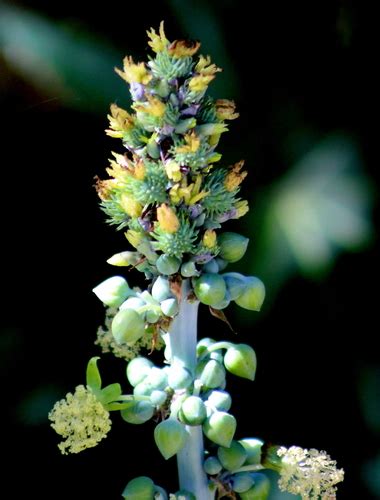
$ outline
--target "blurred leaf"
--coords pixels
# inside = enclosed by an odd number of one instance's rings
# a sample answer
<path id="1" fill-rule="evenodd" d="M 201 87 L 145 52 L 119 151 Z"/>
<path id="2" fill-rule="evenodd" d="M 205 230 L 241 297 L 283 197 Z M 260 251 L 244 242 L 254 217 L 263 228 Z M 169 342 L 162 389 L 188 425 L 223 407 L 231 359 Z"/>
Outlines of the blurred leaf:
<path id="1" fill-rule="evenodd" d="M 41 387 L 37 387 L 22 400 L 17 409 L 18 419 L 23 423 L 27 425 L 35 425 L 46 424 L 48 420 L 48 414 L 59 397 L 59 392 L 56 387 L 46 386 Z"/>
<path id="2" fill-rule="evenodd" d="M 380 367 L 376 367 L 364 366 L 361 371 L 358 382 L 358 392 L 361 405 L 361 409 L 367 425 L 372 431 L 380 435 Z"/>
<path id="3" fill-rule="evenodd" d="M 363 468 L 363 475 L 367 486 L 371 492 L 376 498 L 380 498 L 380 453 L 376 457 L 366 463 Z"/>
<path id="4" fill-rule="evenodd" d="M 113 69 L 115 65 L 120 65 L 123 56 L 103 41 L 93 38 L 84 31 L 71 31 L 53 21 L 36 14 L 11 6 L 0 5 L 0 50 L 4 58 L 11 67 L 34 85 L 43 90 L 49 95 L 63 100 L 67 105 L 93 112 L 100 111 L 104 114 L 104 108 L 108 106 L 111 96 L 125 95 L 128 101 L 126 87 L 123 83 L 114 73 Z"/>

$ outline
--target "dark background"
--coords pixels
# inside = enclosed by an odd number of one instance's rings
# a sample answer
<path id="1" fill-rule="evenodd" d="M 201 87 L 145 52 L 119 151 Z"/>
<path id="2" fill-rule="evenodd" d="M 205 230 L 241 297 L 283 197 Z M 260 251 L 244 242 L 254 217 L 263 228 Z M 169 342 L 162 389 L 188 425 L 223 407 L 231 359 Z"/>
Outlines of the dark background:
<path id="1" fill-rule="evenodd" d="M 239 334 L 239 340 L 252 344 L 258 354 L 258 378 L 253 384 L 230 377 L 228 387 L 233 397 L 233 411 L 239 421 L 237 437 L 258 436 L 275 443 L 327 450 L 346 472 L 346 480 L 339 489 L 338 498 L 380 499 L 380 358 L 375 343 L 378 319 L 378 243 L 374 228 L 378 212 L 376 203 L 377 149 L 375 143 L 377 93 L 375 85 L 371 6 L 366 2 L 253 2 L 249 12 L 243 0 L 88 3 L 68 0 L 56 1 L 0 2 L 0 102 L 2 110 L 1 183 L 2 218 L 1 229 L 3 303 L 0 336 L 3 430 L 3 458 L 8 465 L 4 490 L 11 489 L 4 498 L 75 499 L 117 499 L 129 479 L 144 473 L 172 492 L 176 489 L 175 460 L 164 463 L 153 443 L 153 423 L 130 427 L 114 414 L 112 433 L 97 447 L 74 456 L 61 456 L 56 446 L 58 439 L 47 423 L 47 414 L 54 402 L 83 382 L 88 358 L 100 353 L 93 343 L 97 326 L 103 321 L 103 309 L 90 289 L 114 272 L 105 262 L 111 255 L 126 248 L 125 238 L 104 223 L 92 185 L 94 175 L 102 176 L 111 150 L 120 150 L 120 144 L 104 135 L 108 105 L 112 101 L 128 106 L 128 90 L 113 72 L 126 53 L 146 60 L 147 44 L 144 31 L 164 19 L 168 39 L 192 37 L 202 40 L 202 51 L 225 69 L 211 88 L 215 96 L 235 99 L 241 115 L 218 146 L 227 163 L 246 157 L 249 175 L 242 193 L 250 200 L 251 214 L 232 226 L 251 238 L 249 254 L 232 269 L 262 277 L 269 295 L 261 313 L 246 313 L 232 305 L 226 313 Z M 105 382 L 120 381 L 127 391 L 123 362 L 104 354 L 100 366 Z M 235 340 L 226 326 L 201 309 L 200 334 Z M 131 271 L 127 277 L 132 284 L 142 283 L 140 274 Z"/>

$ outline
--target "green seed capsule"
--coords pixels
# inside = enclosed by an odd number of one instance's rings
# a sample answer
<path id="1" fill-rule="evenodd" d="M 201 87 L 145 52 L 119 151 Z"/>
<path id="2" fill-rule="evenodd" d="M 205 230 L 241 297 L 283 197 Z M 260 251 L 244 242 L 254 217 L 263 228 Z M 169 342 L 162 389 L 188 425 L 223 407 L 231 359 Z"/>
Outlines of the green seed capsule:
<path id="1" fill-rule="evenodd" d="M 191 261 L 188 262 L 184 263 L 181 267 L 181 271 L 180 271 L 182 276 L 187 278 L 188 277 L 198 276 L 198 272 L 195 263 Z"/>
<path id="2" fill-rule="evenodd" d="M 257 360 L 255 352 L 249 345 L 245 344 L 236 344 L 236 345 L 229 347 L 226 352 L 224 358 L 224 364 L 228 371 L 229 371 L 233 374 L 253 381 L 255 377 L 256 370 L 257 364 Z"/>
<path id="3" fill-rule="evenodd" d="M 200 377 L 199 377 L 203 385 L 209 388 L 215 388 L 220 387 L 223 383 L 225 379 L 225 374 L 226 376 L 225 370 L 222 364 L 215 360 L 211 359 L 206 362 L 201 371 Z M 198 373 L 200 367 L 202 367 L 203 363 L 201 363 L 199 368 L 197 366 L 197 371 Z"/>
<path id="4" fill-rule="evenodd" d="M 226 287 L 225 282 L 221 276 L 217 274 L 207 273 L 206 274 L 202 274 L 199 278 L 193 279 L 194 292 L 198 299 L 204 304 L 209 305 L 217 304 L 224 299 L 226 292 Z"/>
<path id="5" fill-rule="evenodd" d="M 125 499 L 132 500 L 154 500 L 154 483 L 149 477 L 141 476 L 129 481 L 122 494 Z"/>
<path id="6" fill-rule="evenodd" d="M 268 478 L 264 474 L 260 473 L 251 473 L 251 476 L 255 484 L 248 490 L 246 492 L 240 493 L 240 498 L 243 500 L 267 500 L 269 495 L 270 489 L 270 482 Z"/>
<path id="7" fill-rule="evenodd" d="M 125 409 L 121 410 L 121 415 L 124 420 L 129 423 L 134 424 L 142 424 L 151 419 L 154 413 L 154 406 L 148 401 L 136 401 L 129 407 Z"/>
<path id="8" fill-rule="evenodd" d="M 176 299 L 174 298 L 169 298 L 167 299 L 162 301 L 160 305 L 161 307 L 162 312 L 167 316 L 171 317 L 175 316 L 178 312 L 178 303 Z"/>
<path id="9" fill-rule="evenodd" d="M 128 363 L 126 372 L 129 383 L 134 387 L 145 379 L 154 365 L 149 359 L 142 357 L 136 357 Z"/>
<path id="10" fill-rule="evenodd" d="M 219 302 L 215 304 L 212 305 L 213 308 L 217 310 L 222 310 L 226 308 L 230 303 L 230 298 L 228 292 L 226 292 L 226 294 L 224 298 Z"/>
<path id="11" fill-rule="evenodd" d="M 184 425 L 177 420 L 170 418 L 159 423 L 154 430 L 154 439 L 159 450 L 166 460 L 173 456 L 180 451 L 185 444 L 188 437 L 188 433 Z"/>
<path id="12" fill-rule="evenodd" d="M 179 270 L 181 263 L 181 261 L 177 258 L 173 256 L 169 256 L 165 254 L 163 254 L 157 259 L 156 264 L 157 269 L 161 274 L 166 275 L 171 275 L 175 273 Z"/>
<path id="13" fill-rule="evenodd" d="M 219 267 L 215 259 L 212 260 L 203 265 L 203 271 L 206 273 L 218 273 L 219 271 Z"/>
<path id="14" fill-rule="evenodd" d="M 203 467 L 206 473 L 210 475 L 215 475 L 222 471 L 222 466 L 219 460 L 214 456 L 209 456 L 204 462 Z"/>
<path id="15" fill-rule="evenodd" d="M 162 276 L 158 276 L 153 285 L 151 293 L 153 298 L 157 301 L 160 302 L 171 297 L 172 296 L 168 279 L 167 279 Z"/>
<path id="16" fill-rule="evenodd" d="M 191 372 L 187 368 L 180 366 L 171 366 L 167 372 L 167 376 L 168 384 L 172 389 L 177 390 L 185 389 L 189 387 L 193 382 L 193 378 Z"/>
<path id="17" fill-rule="evenodd" d="M 190 396 L 184 400 L 181 407 L 181 413 L 184 423 L 191 426 L 201 425 L 207 417 L 206 408 L 204 403 L 200 397 L 194 396 Z"/>
<path id="18" fill-rule="evenodd" d="M 207 418 L 203 425 L 203 431 L 206 437 L 215 443 L 225 447 L 229 447 L 233 438 L 236 428 L 236 419 L 231 415 L 225 412 L 217 411 Z"/>
<path id="19" fill-rule="evenodd" d="M 255 277 L 246 277 L 245 289 L 243 292 L 235 301 L 240 307 L 250 310 L 256 311 L 260 311 L 262 305 L 265 298 L 265 287 L 263 283 L 259 278 Z"/>
<path id="20" fill-rule="evenodd" d="M 206 405 L 214 409 L 227 412 L 231 408 L 232 400 L 230 395 L 225 391 L 215 390 L 210 392 L 208 396 L 206 401 Z"/>
<path id="21" fill-rule="evenodd" d="M 263 441 L 257 438 L 245 438 L 238 441 L 245 449 L 247 453 L 247 457 L 245 465 L 259 465 L 261 462 L 261 452 L 263 444 Z"/>
<path id="22" fill-rule="evenodd" d="M 229 447 L 225 447 L 221 446 L 218 448 L 217 455 L 219 460 L 222 465 L 226 470 L 233 471 L 241 467 L 244 463 L 247 457 L 247 453 L 242 445 L 238 441 L 232 440 L 232 441 Z"/>
<path id="23" fill-rule="evenodd" d="M 92 290 L 99 299 L 106 305 L 110 307 L 118 307 L 125 301 L 128 296 L 132 292 L 128 285 L 127 281 L 123 277 L 119 276 L 114 276 L 104 281 L 97 286 Z"/>
<path id="24" fill-rule="evenodd" d="M 113 336 L 118 344 L 127 343 L 134 343 L 144 335 L 145 329 L 145 324 L 141 316 L 135 311 L 131 309 L 125 309 L 118 312 L 113 319 L 111 328 Z"/>
<path id="25" fill-rule="evenodd" d="M 227 289 L 230 295 L 231 300 L 235 300 L 245 291 L 246 287 L 246 277 L 239 273 L 233 272 L 228 273 L 224 273 L 222 276 L 225 281 Z"/>
<path id="26" fill-rule="evenodd" d="M 220 248 L 220 257 L 230 263 L 234 263 L 241 259 L 244 255 L 247 249 L 249 239 L 237 233 L 231 232 L 226 232 L 221 234 L 218 238 L 218 244 Z"/>
<path id="27" fill-rule="evenodd" d="M 234 474 L 231 479 L 231 484 L 233 491 L 237 492 L 238 493 L 242 493 L 247 491 L 253 486 L 254 482 L 253 478 L 249 472 L 239 472 L 241 473 Z"/>

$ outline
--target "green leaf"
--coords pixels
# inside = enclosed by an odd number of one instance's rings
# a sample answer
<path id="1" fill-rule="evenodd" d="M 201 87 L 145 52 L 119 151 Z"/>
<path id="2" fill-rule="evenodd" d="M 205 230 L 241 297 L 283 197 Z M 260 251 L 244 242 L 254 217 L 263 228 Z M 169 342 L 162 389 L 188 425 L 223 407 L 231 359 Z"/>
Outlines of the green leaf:
<path id="1" fill-rule="evenodd" d="M 129 408 L 135 404 L 135 402 L 133 401 L 129 401 L 127 402 L 114 402 L 106 404 L 104 406 L 106 410 L 111 411 L 123 410 Z"/>
<path id="2" fill-rule="evenodd" d="M 121 395 L 122 392 L 121 387 L 119 383 L 114 383 L 107 386 L 101 390 L 101 400 L 102 404 L 107 404 L 118 400 Z"/>
<path id="3" fill-rule="evenodd" d="M 88 363 L 87 367 L 86 376 L 86 384 L 95 392 L 99 391 L 101 388 L 101 378 L 100 373 L 97 366 L 97 361 L 101 358 L 97 357 L 92 357 Z"/>

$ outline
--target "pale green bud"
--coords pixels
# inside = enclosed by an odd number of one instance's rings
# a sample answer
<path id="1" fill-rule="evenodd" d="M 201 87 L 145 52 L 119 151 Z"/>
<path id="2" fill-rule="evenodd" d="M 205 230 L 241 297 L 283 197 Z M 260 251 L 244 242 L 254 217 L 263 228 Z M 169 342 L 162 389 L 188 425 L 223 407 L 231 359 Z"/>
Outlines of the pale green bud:
<path id="1" fill-rule="evenodd" d="M 115 254 L 107 260 L 107 263 L 111 265 L 119 267 L 134 266 L 141 260 L 141 254 L 137 252 L 131 251 L 126 251 Z"/>
<path id="2" fill-rule="evenodd" d="M 172 389 L 176 390 L 185 389 L 191 385 L 193 381 L 192 373 L 186 368 L 181 366 L 171 366 L 168 371 L 168 384 Z"/>
<path id="3" fill-rule="evenodd" d="M 247 457 L 247 453 L 242 445 L 238 441 L 232 440 L 232 441 L 229 447 L 225 447 L 221 446 L 218 448 L 217 455 L 219 460 L 222 465 L 226 470 L 233 471 L 241 467 L 244 463 Z"/>
<path id="4" fill-rule="evenodd" d="M 249 239 L 237 233 L 231 232 L 225 232 L 218 236 L 218 244 L 220 248 L 219 256 L 223 259 L 230 263 L 238 262 L 244 255 L 247 249 Z"/>
<path id="5" fill-rule="evenodd" d="M 248 472 L 239 472 L 241 473 L 234 474 L 231 479 L 231 484 L 233 491 L 237 492 L 238 493 L 242 493 L 247 491 L 253 486 L 254 482 L 252 475 Z"/>
<path id="6" fill-rule="evenodd" d="M 215 443 L 221 446 L 229 447 L 235 433 L 236 427 L 236 419 L 231 415 L 225 412 L 217 411 L 207 418 L 203 425 L 203 431 L 206 437 Z"/>
<path id="7" fill-rule="evenodd" d="M 182 276 L 188 278 L 186 277 L 191 277 L 196 276 L 200 273 L 197 270 L 195 263 L 191 261 L 184 263 L 181 267 L 181 271 L 180 271 Z"/>
<path id="8" fill-rule="evenodd" d="M 224 299 L 226 292 L 226 287 L 225 282 L 221 276 L 217 274 L 207 273 L 203 274 L 198 278 L 193 279 L 194 292 L 198 299 L 204 304 L 214 306 L 212 305 L 217 304 Z"/>
<path id="9" fill-rule="evenodd" d="M 134 395 L 137 396 L 150 396 L 152 391 L 153 391 L 153 387 L 149 384 L 145 383 L 145 381 L 143 381 L 135 386 L 133 392 Z"/>
<path id="10" fill-rule="evenodd" d="M 209 456 L 204 462 L 203 467 L 206 473 L 210 475 L 215 475 L 222 471 L 222 466 L 219 460 L 214 456 Z"/>
<path id="11" fill-rule="evenodd" d="M 190 129 L 195 127 L 197 122 L 195 118 L 193 117 L 191 118 L 183 119 L 179 120 L 175 128 L 175 132 L 178 134 L 184 134 Z"/>
<path id="12" fill-rule="evenodd" d="M 170 418 L 159 423 L 154 430 L 154 437 L 156 445 L 163 456 L 166 460 L 173 456 L 181 450 L 185 444 L 188 437 L 188 433 L 184 425 L 177 420 Z"/>
<path id="13" fill-rule="evenodd" d="M 151 369 L 154 365 L 149 359 L 142 357 L 136 357 L 128 363 L 126 372 L 129 383 L 134 387 L 143 381 L 149 373 Z"/>
<path id="14" fill-rule="evenodd" d="M 246 277 L 240 273 L 232 272 L 224 273 L 222 276 L 225 281 L 227 289 L 230 295 L 230 300 L 235 300 L 245 291 L 246 285 Z"/>
<path id="15" fill-rule="evenodd" d="M 203 265 L 203 271 L 206 273 L 218 273 L 219 271 L 219 267 L 215 259 L 212 260 Z"/>
<path id="16" fill-rule="evenodd" d="M 206 351 L 208 347 L 215 343 L 215 340 L 210 338 L 203 338 L 197 343 L 196 350 L 197 357 L 199 357 Z"/>
<path id="17" fill-rule="evenodd" d="M 270 482 L 268 478 L 264 474 L 260 473 L 251 473 L 251 476 L 255 484 L 248 490 L 239 494 L 242 500 L 267 500 L 269 495 L 270 489 Z"/>
<path id="18" fill-rule="evenodd" d="M 201 381 L 203 385 L 209 388 L 216 388 L 221 386 L 224 382 L 226 373 L 224 368 L 222 364 L 215 360 L 211 359 L 204 362 L 199 363 L 196 369 L 197 376 Z"/>
<path id="19" fill-rule="evenodd" d="M 170 298 L 163 300 L 160 304 L 162 312 L 167 316 L 171 317 L 175 316 L 178 312 L 178 303 L 176 299 L 174 298 Z"/>
<path id="20" fill-rule="evenodd" d="M 155 323 L 158 321 L 161 316 L 161 315 L 158 311 L 154 310 L 147 310 L 146 313 L 146 321 L 149 323 Z"/>
<path id="21" fill-rule="evenodd" d="M 227 349 L 224 358 L 224 364 L 228 371 L 229 371 L 233 374 L 253 381 L 255 377 L 256 370 L 257 364 L 257 360 L 255 352 L 249 345 L 245 344 L 235 344 Z"/>
<path id="22" fill-rule="evenodd" d="M 230 297 L 228 291 L 227 291 L 225 296 L 221 301 L 217 303 L 212 305 L 213 309 L 220 310 L 225 309 L 230 303 Z"/>
<path id="23" fill-rule="evenodd" d="M 129 297 L 128 299 L 121 304 L 119 308 L 120 310 L 127 309 L 131 309 L 135 310 L 145 305 L 145 303 L 141 298 L 137 297 Z"/>
<path id="24" fill-rule="evenodd" d="M 168 500 L 168 496 L 166 492 L 162 487 L 155 485 L 154 492 L 154 500 Z"/>
<path id="25" fill-rule="evenodd" d="M 122 494 L 125 499 L 132 500 L 154 500 L 154 483 L 149 477 L 141 476 L 129 481 Z"/>
<path id="26" fill-rule="evenodd" d="M 181 420 L 186 424 L 192 426 L 201 425 L 207 417 L 206 408 L 204 403 L 200 397 L 194 396 L 188 396 L 182 403 L 180 414 Z"/>
<path id="27" fill-rule="evenodd" d="M 161 274 L 166 275 L 170 275 L 175 274 L 179 270 L 181 263 L 180 259 L 176 257 L 163 254 L 157 259 L 156 264 L 157 269 Z"/>
<path id="28" fill-rule="evenodd" d="M 245 438 L 238 441 L 245 449 L 247 453 L 247 457 L 245 465 L 259 465 L 261 462 L 261 452 L 263 444 L 263 441 L 257 438 Z"/>
<path id="29" fill-rule="evenodd" d="M 160 149 L 155 139 L 155 134 L 153 134 L 151 138 L 148 142 L 146 146 L 146 150 L 150 157 L 156 159 L 160 158 Z"/>
<path id="30" fill-rule="evenodd" d="M 153 388 L 159 390 L 163 390 L 167 387 L 168 383 L 167 375 L 165 371 L 159 368 L 155 367 L 153 367 L 150 371 L 146 378 L 143 382 L 149 385 Z"/>
<path id="31" fill-rule="evenodd" d="M 168 394 L 163 390 L 153 390 L 151 394 L 150 395 L 150 399 L 151 403 L 155 406 L 161 406 L 166 402 Z"/>
<path id="32" fill-rule="evenodd" d="M 215 351 L 214 351 L 209 354 L 209 358 L 217 361 L 222 364 L 223 364 L 223 360 L 224 358 L 223 354 L 221 350 L 217 350 Z"/>
<path id="33" fill-rule="evenodd" d="M 168 279 L 167 279 L 162 276 L 158 276 L 153 285 L 151 293 L 153 298 L 157 301 L 160 302 L 172 296 Z"/>
<path id="34" fill-rule="evenodd" d="M 227 412 L 231 408 L 232 402 L 231 396 L 225 391 L 218 390 L 214 390 L 209 393 L 206 401 L 206 405 L 214 409 Z"/>
<path id="35" fill-rule="evenodd" d="M 99 299 L 106 305 L 110 307 L 119 307 L 125 300 L 131 292 L 127 282 L 123 277 L 119 276 L 115 276 L 110 278 L 109 278 L 101 283 L 92 290 Z"/>
<path id="36" fill-rule="evenodd" d="M 144 335 L 145 329 L 145 324 L 141 316 L 135 311 L 131 309 L 125 309 L 119 311 L 115 316 L 113 320 L 111 325 L 112 333 L 115 339 L 118 344 L 127 343 L 134 343 Z"/>
<path id="37" fill-rule="evenodd" d="M 265 297 L 265 287 L 263 283 L 259 278 L 255 277 L 246 277 L 245 289 L 243 292 L 235 301 L 240 307 L 250 310 L 256 311 L 260 311 L 262 305 Z"/>
<path id="38" fill-rule="evenodd" d="M 128 408 L 121 410 L 121 415 L 124 420 L 129 423 L 134 424 L 142 424 L 146 422 L 151 419 L 154 413 L 154 407 L 150 401 L 134 401 Z"/>

